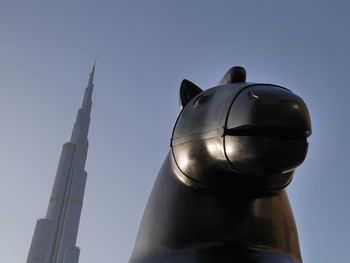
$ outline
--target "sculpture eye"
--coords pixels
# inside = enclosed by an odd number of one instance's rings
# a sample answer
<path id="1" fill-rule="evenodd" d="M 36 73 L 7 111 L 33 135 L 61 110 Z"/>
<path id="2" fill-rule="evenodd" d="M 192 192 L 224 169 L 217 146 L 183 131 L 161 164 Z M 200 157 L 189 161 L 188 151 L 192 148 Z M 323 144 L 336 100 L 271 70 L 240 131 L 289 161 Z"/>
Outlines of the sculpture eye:
<path id="1" fill-rule="evenodd" d="M 197 97 L 193 103 L 193 106 L 196 107 L 197 107 L 202 104 L 209 100 L 211 96 L 209 95 L 201 95 Z"/>

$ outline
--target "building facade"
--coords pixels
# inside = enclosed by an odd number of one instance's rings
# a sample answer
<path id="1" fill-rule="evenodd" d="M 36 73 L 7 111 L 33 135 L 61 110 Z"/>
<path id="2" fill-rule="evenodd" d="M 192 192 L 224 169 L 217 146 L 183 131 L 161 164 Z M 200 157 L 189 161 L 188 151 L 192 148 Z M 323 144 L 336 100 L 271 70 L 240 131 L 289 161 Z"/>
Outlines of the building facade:
<path id="1" fill-rule="evenodd" d="M 62 150 L 48 207 L 46 217 L 38 220 L 34 232 L 27 260 L 27 263 L 78 263 L 80 250 L 76 245 L 79 224 L 87 175 L 84 169 L 88 150 L 88 142 L 87 138 L 89 128 L 92 103 L 91 99 L 94 85 L 93 81 L 95 69 L 95 64 L 90 74 L 88 85 L 85 91 L 84 97 L 82 105 L 77 114 L 70 141 L 64 144 Z"/>

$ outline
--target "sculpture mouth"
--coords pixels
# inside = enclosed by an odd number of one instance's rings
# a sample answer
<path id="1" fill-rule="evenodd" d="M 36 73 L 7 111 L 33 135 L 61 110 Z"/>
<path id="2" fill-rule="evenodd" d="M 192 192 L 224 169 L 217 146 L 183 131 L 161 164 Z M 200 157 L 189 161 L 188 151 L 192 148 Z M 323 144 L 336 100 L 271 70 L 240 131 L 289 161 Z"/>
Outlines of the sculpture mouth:
<path id="1" fill-rule="evenodd" d="M 308 137 L 312 134 L 310 130 L 305 130 L 288 127 L 270 126 L 261 126 L 245 125 L 234 128 L 228 129 L 225 131 L 225 135 L 236 136 L 242 136 L 263 137 L 285 139 L 298 141 L 302 141 L 306 142 Z"/>

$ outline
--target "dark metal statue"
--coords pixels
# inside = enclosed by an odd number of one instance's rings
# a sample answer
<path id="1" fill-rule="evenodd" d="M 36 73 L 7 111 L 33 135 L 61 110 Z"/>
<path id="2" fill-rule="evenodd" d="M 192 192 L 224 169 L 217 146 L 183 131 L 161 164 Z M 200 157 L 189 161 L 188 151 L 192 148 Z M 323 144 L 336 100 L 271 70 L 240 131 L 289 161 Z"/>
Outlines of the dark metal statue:
<path id="1" fill-rule="evenodd" d="M 146 207 L 133 253 L 130 260 L 131 263 L 188 262 L 208 263 L 225 262 L 279 262 L 283 263 L 302 262 L 295 223 L 285 190 L 286 186 L 291 182 L 295 170 L 304 160 L 308 149 L 307 137 L 311 135 L 311 125 L 308 110 L 302 99 L 287 89 L 276 85 L 267 84 L 247 83 L 245 70 L 241 67 L 235 67 L 229 70 L 217 86 L 204 91 L 188 80 L 182 82 L 180 90 L 180 105 L 182 109 L 174 128 L 171 141 L 171 150 L 163 164 Z"/>

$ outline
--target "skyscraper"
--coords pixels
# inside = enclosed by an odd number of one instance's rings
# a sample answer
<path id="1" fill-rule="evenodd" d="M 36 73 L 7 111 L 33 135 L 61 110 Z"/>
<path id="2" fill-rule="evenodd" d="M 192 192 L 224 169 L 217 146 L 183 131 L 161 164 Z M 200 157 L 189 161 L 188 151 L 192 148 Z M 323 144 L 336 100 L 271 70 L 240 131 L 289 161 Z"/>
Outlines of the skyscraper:
<path id="1" fill-rule="evenodd" d="M 84 170 L 88 148 L 88 142 L 87 137 L 89 128 L 92 103 L 91 99 L 94 85 L 93 82 L 95 67 L 94 65 L 90 74 L 88 85 L 85 91 L 84 97 L 82 105 L 77 114 L 70 141 L 64 144 L 58 166 L 50 200 L 49 201 L 46 217 L 37 221 L 28 256 L 27 263 L 78 263 L 80 250 L 76 246 L 76 242 L 81 212 L 87 174 Z"/>

